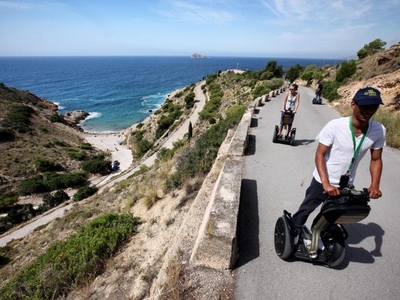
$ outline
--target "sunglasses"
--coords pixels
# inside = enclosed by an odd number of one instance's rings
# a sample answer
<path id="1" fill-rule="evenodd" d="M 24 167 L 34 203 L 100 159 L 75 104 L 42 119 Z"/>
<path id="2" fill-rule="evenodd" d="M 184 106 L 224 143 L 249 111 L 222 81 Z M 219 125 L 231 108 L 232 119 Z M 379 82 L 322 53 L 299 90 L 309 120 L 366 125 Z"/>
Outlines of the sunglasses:
<path id="1" fill-rule="evenodd" d="M 295 89 L 293 88 L 288 89 L 291 90 L 291 91 Z"/>

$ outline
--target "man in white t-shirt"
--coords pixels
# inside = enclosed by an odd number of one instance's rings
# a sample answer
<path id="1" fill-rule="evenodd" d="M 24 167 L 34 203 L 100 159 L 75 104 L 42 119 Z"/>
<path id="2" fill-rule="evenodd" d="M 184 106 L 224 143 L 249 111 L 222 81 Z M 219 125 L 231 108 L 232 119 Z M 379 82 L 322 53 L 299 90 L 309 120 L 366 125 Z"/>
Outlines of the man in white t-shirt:
<path id="1" fill-rule="evenodd" d="M 340 195 L 339 189 L 353 183 L 356 173 L 357 165 L 369 149 L 371 155 L 370 166 L 371 182 L 369 188 L 369 195 L 371 199 L 376 199 L 382 196 L 380 189 L 380 182 L 382 171 L 382 151 L 385 144 L 386 129 L 382 124 L 370 120 L 378 109 L 380 104 L 383 104 L 380 93 L 376 88 L 368 87 L 357 91 L 351 103 L 351 107 L 353 111 L 352 116 L 337 119 L 330 121 L 321 131 L 317 137 L 319 141 L 315 157 L 315 168 L 313 174 L 313 178 L 309 187 L 306 192 L 305 198 L 298 210 L 293 216 L 292 220 L 298 234 L 310 214 L 326 199 L 327 195 L 332 196 L 336 196 Z"/>

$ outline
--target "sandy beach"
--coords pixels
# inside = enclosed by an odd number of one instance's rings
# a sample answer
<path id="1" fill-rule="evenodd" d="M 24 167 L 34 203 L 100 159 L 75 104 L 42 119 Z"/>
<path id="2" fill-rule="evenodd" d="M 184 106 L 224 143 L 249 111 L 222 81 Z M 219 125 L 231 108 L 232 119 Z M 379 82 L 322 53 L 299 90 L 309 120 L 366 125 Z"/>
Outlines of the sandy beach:
<path id="1" fill-rule="evenodd" d="M 119 136 L 119 133 L 84 133 L 84 139 L 94 147 L 100 150 L 111 153 L 111 157 L 112 161 L 118 160 L 120 163 L 120 171 L 123 171 L 129 168 L 133 161 L 132 156 L 132 151 L 125 145 L 121 144 L 122 140 Z"/>

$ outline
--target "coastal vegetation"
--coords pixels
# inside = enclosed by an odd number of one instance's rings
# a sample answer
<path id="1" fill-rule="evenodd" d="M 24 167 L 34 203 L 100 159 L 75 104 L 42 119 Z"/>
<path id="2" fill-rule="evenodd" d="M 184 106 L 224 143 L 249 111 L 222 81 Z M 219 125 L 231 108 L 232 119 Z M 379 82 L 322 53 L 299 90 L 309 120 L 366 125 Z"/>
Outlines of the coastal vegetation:
<path id="1" fill-rule="evenodd" d="M 99 216 L 91 221 L 86 225 L 78 229 L 77 232 L 68 237 L 65 241 L 57 241 L 48 248 L 46 252 L 30 263 L 25 269 L 20 272 L 0 290 L 0 298 L 13 300 L 24 299 L 54 299 L 60 296 L 66 295 L 73 285 L 78 285 L 90 278 L 95 278 L 98 273 L 104 268 L 105 263 L 118 249 L 131 236 L 135 233 L 140 222 L 138 218 L 136 218 L 129 214 L 122 214 L 110 213 Z"/>
<path id="2" fill-rule="evenodd" d="M 153 167 L 142 166 L 139 171 L 100 194 L 96 194 L 96 188 L 83 185 L 74 196 L 74 200 L 89 197 L 84 204 L 75 206 L 68 215 L 38 229 L 23 241 L 15 240 L 0 249 L 1 287 L 0 295 L 6 299 L 18 299 L 24 297 L 49 298 L 69 295 L 75 290 L 86 290 L 94 279 L 101 286 L 117 285 L 119 290 L 137 288 L 137 299 L 144 298 L 160 268 L 169 243 L 174 236 L 202 185 L 204 179 L 215 161 L 219 148 L 230 130 L 234 130 L 247 107 L 254 99 L 280 87 L 285 83 L 281 76 L 312 87 L 317 80 L 322 80 L 324 85 L 323 96 L 344 115 L 349 104 L 341 101 L 343 88 L 354 82 L 400 70 L 400 57 L 394 58 L 374 68 L 370 67 L 379 52 L 358 60 L 348 61 L 338 66 L 304 67 L 296 65 L 285 71 L 274 62 L 268 62 L 264 70 L 240 72 L 222 71 L 206 76 L 202 89 L 209 97 L 199 122 L 191 125 L 185 138 L 174 143 L 172 149 L 162 148 L 162 141 L 167 136 L 188 117 L 195 102 L 193 84 L 168 97 L 164 104 L 151 117 L 132 127 L 126 142 L 135 153 L 136 164 L 144 157 L 157 151 L 157 158 Z M 56 152 L 84 172 L 95 172 L 104 159 L 79 139 L 57 139 L 52 136 L 40 144 Z M 32 173 L 27 173 L 24 180 L 32 180 L 26 187 L 37 186 L 43 188 L 56 177 L 56 182 L 69 182 L 69 178 L 57 177 L 53 173 L 75 173 L 64 160 L 51 153 L 47 155 L 33 156 L 30 162 Z M 388 144 L 400 147 L 400 142 L 398 133 L 400 101 L 398 97 L 377 112 L 375 120 L 382 122 L 388 128 Z M 54 183 L 58 190 L 45 194 L 43 201 L 49 208 L 66 200 L 68 196 Z M 18 140 L 23 134 L 9 127 L 1 129 L 0 147 L 5 147 L 9 142 Z M 7 193 L 3 191 L 0 202 L 8 206 L 18 200 L 19 192 Z M 178 268 L 171 291 L 184 290 L 179 279 L 183 270 Z M 32 129 L 30 135 L 36 137 L 37 130 L 51 134 L 54 129 L 41 124 L 41 129 Z M 9 162 L 24 163 L 23 156 L 5 157 Z M 41 153 L 40 148 L 27 138 L 23 140 L 26 146 L 35 147 L 36 153 Z M 22 111 L 29 116 L 30 128 L 36 122 L 35 113 Z M 151 252 L 149 262 L 141 261 L 146 252 Z M 84 154 L 87 160 L 88 166 L 81 161 Z M 28 207 L 24 210 L 28 214 L 33 212 Z M 118 282 L 110 284 L 107 280 Z M 136 233 L 135 239 L 129 240 Z M 157 215 L 156 209 L 162 212 Z M 123 278 L 129 277 L 129 282 Z"/>
<path id="3" fill-rule="evenodd" d="M 13 227 L 34 217 L 53 207 L 55 203 L 59 204 L 69 199 L 69 197 L 57 197 L 58 191 L 63 191 L 69 188 L 77 189 L 88 184 L 88 178 L 93 174 L 107 174 L 111 172 L 111 162 L 106 153 L 96 150 L 89 144 L 84 142 L 76 125 L 71 123 L 58 113 L 56 105 L 38 97 L 27 91 L 22 91 L 0 84 L 0 149 L 2 156 L 0 163 L 0 219 L 0 233 L 7 231 Z M 36 195 L 42 199 L 41 204 L 34 205 L 30 203 L 17 205 L 19 198 L 28 195 Z"/>

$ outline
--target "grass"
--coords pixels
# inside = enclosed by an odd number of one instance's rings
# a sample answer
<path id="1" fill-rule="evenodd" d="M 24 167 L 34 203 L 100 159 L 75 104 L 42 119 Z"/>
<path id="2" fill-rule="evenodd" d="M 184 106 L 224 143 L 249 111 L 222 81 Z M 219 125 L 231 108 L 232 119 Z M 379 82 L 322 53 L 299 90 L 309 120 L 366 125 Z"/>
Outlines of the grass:
<path id="1" fill-rule="evenodd" d="M 135 233 L 138 225 L 140 224 L 139 219 L 127 214 L 121 214 L 111 213 L 100 216 L 93 220 L 87 225 L 79 229 L 78 232 L 70 236 L 67 240 L 54 243 L 45 253 L 36 259 L 6 284 L 0 291 L 0 298 L 17 300 L 20 299 L 53 299 L 67 294 L 71 287 L 80 284 L 88 278 L 93 278 L 100 274 L 104 268 L 105 261 L 114 254 L 117 250 L 131 235 Z"/>

